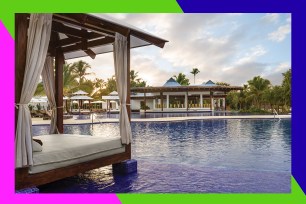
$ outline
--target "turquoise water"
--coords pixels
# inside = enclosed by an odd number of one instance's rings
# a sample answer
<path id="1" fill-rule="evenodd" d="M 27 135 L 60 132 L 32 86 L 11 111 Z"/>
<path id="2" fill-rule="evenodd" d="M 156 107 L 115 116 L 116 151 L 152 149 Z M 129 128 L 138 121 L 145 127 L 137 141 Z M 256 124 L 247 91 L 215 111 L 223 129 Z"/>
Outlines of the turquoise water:
<path id="1" fill-rule="evenodd" d="M 138 161 L 138 173 L 126 176 L 113 175 L 110 166 L 91 171 L 84 174 L 59 181 L 42 187 L 42 192 L 290 192 L 291 158 L 291 120 L 250 120 L 234 119 L 226 120 L 217 119 L 213 120 L 186 121 L 174 122 L 132 122 L 132 128 L 133 136 L 132 157 Z M 65 133 L 76 134 L 88 134 L 110 136 L 119 134 L 118 123 L 105 123 L 104 124 L 86 125 L 65 125 Z M 48 126 L 33 126 L 34 135 L 47 134 Z"/>

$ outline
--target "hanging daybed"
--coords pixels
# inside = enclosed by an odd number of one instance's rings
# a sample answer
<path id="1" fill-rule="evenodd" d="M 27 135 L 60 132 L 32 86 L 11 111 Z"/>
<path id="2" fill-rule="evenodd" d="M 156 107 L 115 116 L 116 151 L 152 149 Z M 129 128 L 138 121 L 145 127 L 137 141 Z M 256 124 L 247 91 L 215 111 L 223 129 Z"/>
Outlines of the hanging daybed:
<path id="1" fill-rule="evenodd" d="M 131 158 L 130 100 L 130 81 L 129 77 L 130 67 L 130 48 L 151 45 L 155 45 L 162 48 L 167 41 L 142 31 L 136 28 L 105 16 L 82 14 L 16 14 L 15 19 L 15 48 L 16 52 L 15 75 L 16 131 L 15 140 L 16 166 L 15 175 L 16 189 L 37 186 L 93 169 L 123 161 Z M 120 135 L 112 137 L 96 136 L 72 135 L 63 134 L 63 67 L 65 60 L 87 56 L 95 58 L 97 54 L 101 54 L 113 51 L 114 55 L 115 73 L 120 104 L 120 117 L 119 121 Z M 50 134 L 32 137 L 32 124 L 28 104 L 33 96 L 39 80 L 41 75 L 45 90 L 52 111 L 50 129 Z"/>

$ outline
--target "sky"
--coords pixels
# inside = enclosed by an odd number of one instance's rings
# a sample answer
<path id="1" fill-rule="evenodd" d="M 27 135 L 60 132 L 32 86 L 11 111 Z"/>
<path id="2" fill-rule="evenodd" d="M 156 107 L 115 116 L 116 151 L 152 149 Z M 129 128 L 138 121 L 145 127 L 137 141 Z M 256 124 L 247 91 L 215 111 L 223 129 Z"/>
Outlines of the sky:
<path id="1" fill-rule="evenodd" d="M 291 14 L 283 13 L 260 13 L 256 14 L 238 13 L 233 14 L 107 14 L 114 18 L 118 19 L 159 37 L 169 41 L 163 49 L 153 46 L 149 46 L 137 48 L 131 50 L 131 69 L 138 72 L 138 76 L 148 83 L 146 85 L 155 86 L 162 86 L 169 78 L 182 72 L 190 79 L 190 83 L 194 84 L 193 75 L 190 73 L 193 68 L 197 68 L 201 71 L 196 76 L 195 84 L 200 84 L 209 80 L 216 82 L 225 82 L 231 85 L 242 85 L 255 76 L 260 76 L 269 80 L 274 85 L 279 85 L 282 81 L 282 74 L 291 67 Z M 113 56 L 111 52 L 107 54 L 97 55 L 94 60 L 88 57 L 80 58 L 67 61 L 70 63 L 82 59 L 90 64 L 92 74 L 89 78 L 101 78 L 105 80 L 114 74 Z"/>

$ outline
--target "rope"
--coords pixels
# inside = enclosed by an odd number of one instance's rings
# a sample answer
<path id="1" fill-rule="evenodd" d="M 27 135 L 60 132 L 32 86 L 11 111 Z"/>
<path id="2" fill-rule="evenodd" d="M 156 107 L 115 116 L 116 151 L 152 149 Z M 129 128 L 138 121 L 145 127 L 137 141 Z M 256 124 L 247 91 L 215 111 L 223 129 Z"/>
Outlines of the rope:
<path id="1" fill-rule="evenodd" d="M 19 109 L 18 106 L 27 105 L 29 104 L 19 103 L 15 103 L 16 110 L 17 109 Z"/>

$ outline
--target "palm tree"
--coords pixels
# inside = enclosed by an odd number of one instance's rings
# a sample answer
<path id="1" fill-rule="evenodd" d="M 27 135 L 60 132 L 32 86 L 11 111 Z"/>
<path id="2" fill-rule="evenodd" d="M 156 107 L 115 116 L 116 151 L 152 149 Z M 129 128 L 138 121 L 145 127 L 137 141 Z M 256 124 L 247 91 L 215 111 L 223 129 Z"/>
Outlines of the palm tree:
<path id="1" fill-rule="evenodd" d="M 135 81 L 138 76 L 138 72 L 136 72 L 133 70 L 131 70 L 130 73 L 130 80 L 131 82 L 135 82 Z"/>
<path id="2" fill-rule="evenodd" d="M 216 82 L 216 85 L 225 86 L 230 86 L 230 84 L 225 82 Z"/>
<path id="3" fill-rule="evenodd" d="M 40 82 L 37 86 L 36 90 L 35 91 L 34 96 L 38 96 L 45 95 L 44 87 L 43 86 L 43 82 Z"/>
<path id="4" fill-rule="evenodd" d="M 79 86 L 82 84 L 85 79 L 85 76 L 89 75 L 92 73 L 88 73 L 88 69 L 92 68 L 91 67 L 87 62 L 81 60 L 77 62 L 74 62 L 72 65 L 72 71 L 78 76 L 78 80 Z"/>
<path id="5" fill-rule="evenodd" d="M 190 83 L 189 84 L 189 79 L 187 79 L 185 74 L 181 73 L 180 72 L 178 76 L 175 75 L 173 76 L 179 84 L 184 85 L 189 85 Z"/>
<path id="6" fill-rule="evenodd" d="M 256 76 L 251 80 L 248 81 L 249 87 L 249 97 L 253 100 L 255 107 L 259 108 L 261 107 L 261 103 L 263 99 L 263 95 L 266 89 L 270 88 L 270 84 L 271 85 L 269 80 L 261 78 L 260 76 Z"/>
<path id="7" fill-rule="evenodd" d="M 73 68 L 71 64 L 64 64 L 63 71 L 63 94 L 66 96 L 70 95 L 74 89 L 75 90 L 78 87 L 78 83 L 76 79 L 78 77 L 72 70 Z"/>
<path id="8" fill-rule="evenodd" d="M 103 90 L 104 92 L 104 87 L 106 86 L 106 82 L 102 79 L 100 79 L 96 78 L 93 83 L 94 89 L 95 90 L 93 94 L 91 95 L 95 98 L 101 98 L 102 96 Z"/>
<path id="9" fill-rule="evenodd" d="M 285 105 L 287 105 L 291 106 L 291 69 L 290 69 L 284 73 L 282 73 L 283 77 L 282 86 L 284 93 Z"/>
<path id="10" fill-rule="evenodd" d="M 198 68 L 193 68 L 191 72 L 190 73 L 194 75 L 194 85 L 195 83 L 195 76 L 200 72 Z"/>

